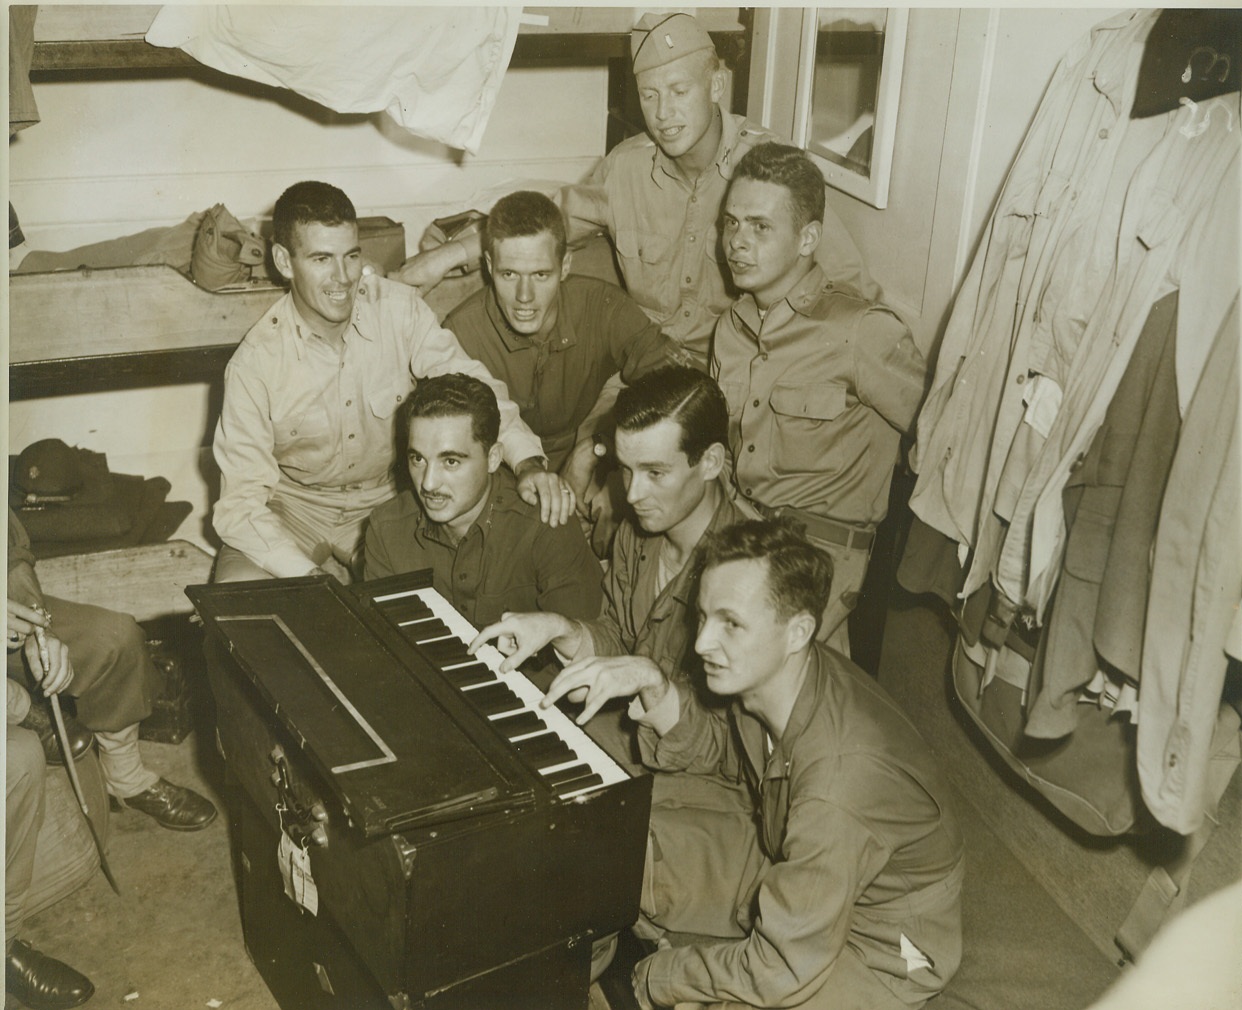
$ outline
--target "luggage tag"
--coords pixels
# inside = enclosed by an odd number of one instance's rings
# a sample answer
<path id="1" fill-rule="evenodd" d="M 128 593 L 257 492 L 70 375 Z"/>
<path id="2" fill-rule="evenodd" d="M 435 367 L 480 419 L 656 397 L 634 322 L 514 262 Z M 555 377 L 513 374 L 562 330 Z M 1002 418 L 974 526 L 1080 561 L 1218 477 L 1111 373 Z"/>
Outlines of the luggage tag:
<path id="1" fill-rule="evenodd" d="M 317 916 L 318 906 L 318 891 L 312 873 L 307 845 L 297 846 L 283 827 L 283 812 L 288 808 L 280 803 L 276 808 L 281 821 L 281 835 L 278 847 L 278 861 L 286 895 L 297 904 L 313 915 Z"/>

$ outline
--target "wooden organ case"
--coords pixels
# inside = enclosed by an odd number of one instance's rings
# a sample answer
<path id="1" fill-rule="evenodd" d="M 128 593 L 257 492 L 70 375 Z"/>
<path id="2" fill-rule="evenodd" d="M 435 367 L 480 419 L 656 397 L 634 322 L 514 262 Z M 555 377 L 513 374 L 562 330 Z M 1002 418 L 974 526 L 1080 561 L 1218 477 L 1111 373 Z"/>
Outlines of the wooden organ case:
<path id="1" fill-rule="evenodd" d="M 477 660 L 464 652 L 475 630 L 431 588 L 428 573 L 415 573 L 346 588 L 327 576 L 188 587 L 207 633 L 208 672 L 215 695 L 246 947 L 283 1010 L 359 1010 L 424 1007 L 430 1010 L 581 1010 L 586 1006 L 591 942 L 631 924 L 637 915 L 650 803 L 650 778 L 629 776 L 558 709 L 538 709 L 540 693 L 521 673 L 498 674 L 499 654 L 486 646 Z"/>

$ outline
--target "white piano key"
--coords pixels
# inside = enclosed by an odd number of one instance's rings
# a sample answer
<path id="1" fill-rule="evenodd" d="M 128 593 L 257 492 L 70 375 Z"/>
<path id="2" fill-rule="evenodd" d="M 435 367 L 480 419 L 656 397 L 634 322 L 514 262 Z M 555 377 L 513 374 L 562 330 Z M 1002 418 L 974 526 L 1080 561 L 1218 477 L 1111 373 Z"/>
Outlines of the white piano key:
<path id="1" fill-rule="evenodd" d="M 548 775 L 577 764 L 584 764 L 601 777 L 603 783 L 562 794 L 561 799 L 569 799 L 624 780 L 629 776 L 583 729 L 556 707 L 540 708 L 540 703 L 545 694 L 520 671 L 501 672 L 500 666 L 505 657 L 493 646 L 489 644 L 482 647 L 474 657 L 514 692 L 526 708 L 535 711 L 546 724 L 570 749 L 574 755 L 570 760 L 542 769 L 541 774 Z M 452 636 L 442 636 L 435 641 L 454 636 L 468 645 L 479 633 L 442 595 L 431 587 L 375 597 L 376 605 L 413 596 L 421 600 L 450 630 Z M 511 709 L 489 717 L 497 718 L 525 709 Z M 516 739 L 512 742 L 544 731 L 537 730 Z M 465 688 L 462 693 L 467 694 L 473 688 Z"/>

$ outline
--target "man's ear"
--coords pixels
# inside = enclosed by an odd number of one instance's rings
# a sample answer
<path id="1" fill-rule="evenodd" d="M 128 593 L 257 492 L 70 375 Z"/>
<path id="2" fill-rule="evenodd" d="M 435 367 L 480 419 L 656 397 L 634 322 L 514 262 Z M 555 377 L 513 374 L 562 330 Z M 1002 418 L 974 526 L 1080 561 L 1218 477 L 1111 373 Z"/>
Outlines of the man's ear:
<path id="1" fill-rule="evenodd" d="M 813 256 L 818 248 L 822 235 L 822 221 L 811 221 L 802 227 L 799 237 L 799 256 Z"/>
<path id="2" fill-rule="evenodd" d="M 723 98 L 726 90 L 728 78 L 728 73 L 723 66 L 712 73 L 710 85 L 710 96 L 713 104 L 718 104 Z"/>
<path id="3" fill-rule="evenodd" d="M 563 282 L 569 274 L 572 258 L 572 251 L 567 249 L 563 257 L 560 278 Z"/>
<path id="4" fill-rule="evenodd" d="M 808 613 L 801 612 L 789 620 L 786 629 L 786 648 L 790 654 L 799 652 L 811 642 L 814 637 L 816 628 L 816 618 Z"/>
<path id="5" fill-rule="evenodd" d="M 727 455 L 725 448 L 719 442 L 714 442 L 705 449 L 700 459 L 699 466 L 705 480 L 713 480 L 723 471 Z"/>
<path id="6" fill-rule="evenodd" d="M 503 460 L 503 451 L 499 441 L 492 444 L 488 450 L 487 459 L 488 473 L 495 473 L 500 466 Z"/>
<path id="7" fill-rule="evenodd" d="M 293 274 L 291 263 L 291 256 L 289 250 L 281 244 L 277 243 L 273 243 L 272 248 L 272 256 L 273 262 L 280 274 L 287 280 L 292 280 Z"/>

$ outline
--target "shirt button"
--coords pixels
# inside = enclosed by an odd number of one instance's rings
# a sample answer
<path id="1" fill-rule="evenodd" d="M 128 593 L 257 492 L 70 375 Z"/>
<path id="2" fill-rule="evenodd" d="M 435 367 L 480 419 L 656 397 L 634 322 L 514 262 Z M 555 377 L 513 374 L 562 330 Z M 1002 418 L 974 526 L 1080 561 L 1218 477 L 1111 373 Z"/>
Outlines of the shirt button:
<path id="1" fill-rule="evenodd" d="M 753 406 L 757 407 L 760 406 L 760 400 L 758 399 L 754 399 L 753 402 Z"/>
<path id="2" fill-rule="evenodd" d="M 753 495 L 753 489 L 747 487 L 744 491 L 744 495 L 749 498 Z"/>
<path id="3" fill-rule="evenodd" d="M 685 318 L 689 318 L 691 314 L 689 310 L 685 310 L 683 314 Z"/>
<path id="4" fill-rule="evenodd" d="M 347 406 L 347 407 L 352 405 L 352 400 L 348 400 L 345 402 L 345 406 Z"/>
<path id="5" fill-rule="evenodd" d="M 467 577 L 467 573 L 462 572 L 458 575 L 459 581 L 466 581 Z"/>
<path id="6" fill-rule="evenodd" d="M 696 236 L 692 234 L 687 238 L 690 243 L 694 243 L 696 240 Z"/>
<path id="7" fill-rule="evenodd" d="M 271 317 L 271 324 L 273 325 L 277 325 L 278 323 L 278 318 L 276 317 Z"/>
<path id="8" fill-rule="evenodd" d="M 1109 132 L 1108 128 L 1101 128 L 1098 134 L 1099 138 L 1103 140 L 1109 138 Z"/>
<path id="9" fill-rule="evenodd" d="M 762 352 L 760 355 L 761 360 L 766 361 L 768 360 L 769 356 L 768 352 Z"/>
<path id="10" fill-rule="evenodd" d="M 755 447 L 753 443 L 747 447 L 747 452 L 753 453 L 755 451 Z"/>
<path id="11" fill-rule="evenodd" d="M 696 203 L 697 201 L 697 195 L 692 195 L 690 199 L 691 204 L 692 203 Z"/>
<path id="12" fill-rule="evenodd" d="M 296 436 L 298 433 L 296 429 L 290 431 L 291 436 Z"/>
<path id="13" fill-rule="evenodd" d="M 1015 380 L 1016 384 L 1020 385 L 1024 384 L 1025 380 L 1025 375 L 1019 374 Z"/>
<path id="14" fill-rule="evenodd" d="M 349 439 L 352 440 L 355 438 L 355 434 L 351 433 L 348 436 Z"/>
<path id="15" fill-rule="evenodd" d="M 692 282 L 692 278 L 688 276 L 684 279 L 686 284 L 691 284 Z"/>

